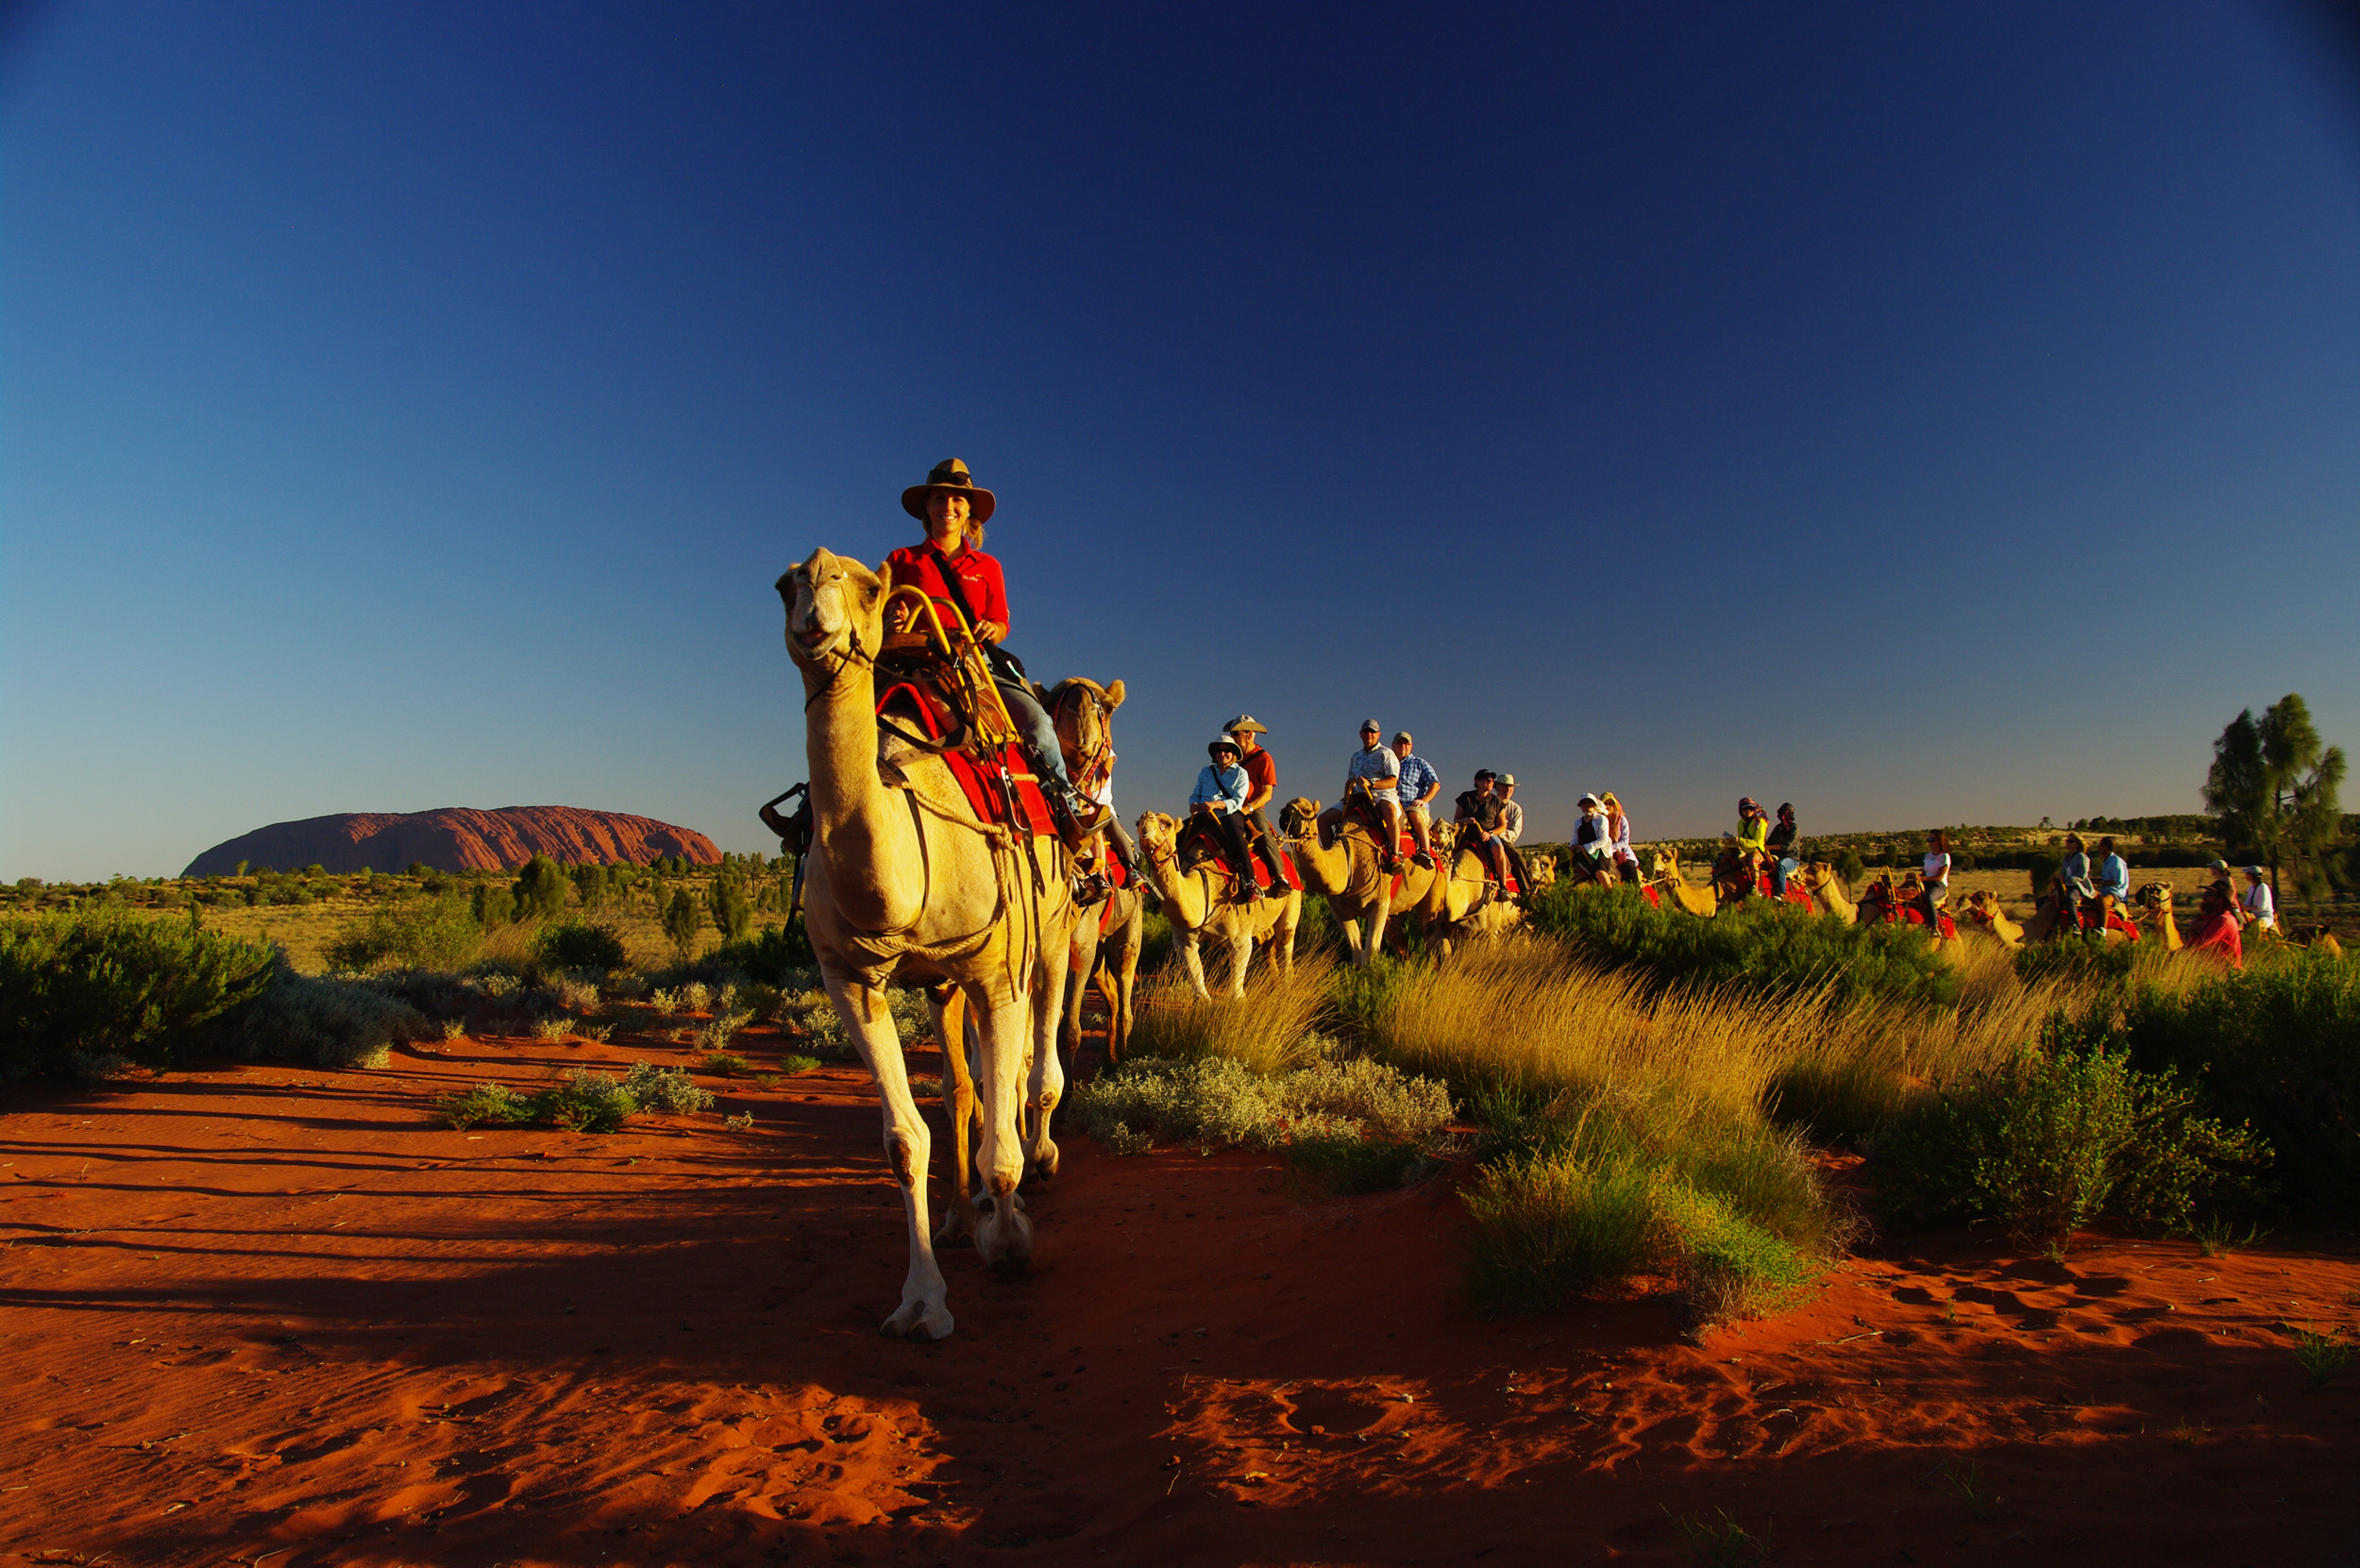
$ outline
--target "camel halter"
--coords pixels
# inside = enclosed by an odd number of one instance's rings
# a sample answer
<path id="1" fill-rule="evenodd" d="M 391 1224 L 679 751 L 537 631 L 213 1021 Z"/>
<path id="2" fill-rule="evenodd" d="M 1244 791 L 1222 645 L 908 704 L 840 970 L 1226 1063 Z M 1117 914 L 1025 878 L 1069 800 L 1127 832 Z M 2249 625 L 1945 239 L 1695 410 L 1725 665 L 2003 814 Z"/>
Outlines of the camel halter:
<path id="1" fill-rule="evenodd" d="M 1068 687 L 1056 701 L 1059 713 L 1087 700 L 1097 714 L 1100 742 L 1077 762 L 1068 767 L 1075 789 L 1088 795 L 1109 776 L 1116 758 L 1112 750 L 1111 733 L 1106 713 L 1087 688 L 1078 684 Z"/>

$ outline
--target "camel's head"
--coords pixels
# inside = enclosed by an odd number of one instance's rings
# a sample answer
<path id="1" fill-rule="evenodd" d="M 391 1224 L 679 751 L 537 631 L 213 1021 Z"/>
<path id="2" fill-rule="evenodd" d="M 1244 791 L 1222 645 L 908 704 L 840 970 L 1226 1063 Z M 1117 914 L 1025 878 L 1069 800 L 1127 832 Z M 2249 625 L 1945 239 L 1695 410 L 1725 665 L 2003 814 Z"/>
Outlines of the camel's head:
<path id="1" fill-rule="evenodd" d="M 2142 907 L 2153 912 L 2167 912 L 2173 907 L 2173 893 L 2169 885 L 2162 882 L 2151 882 L 2139 887 L 2135 895 L 2136 902 Z"/>
<path id="2" fill-rule="evenodd" d="M 1552 886 L 1557 878 L 1557 866 L 1554 856 L 1544 853 L 1531 853 L 1525 856 L 1532 885 L 1535 890 Z"/>
<path id="3" fill-rule="evenodd" d="M 1120 678 L 1104 687 L 1087 679 L 1070 676 L 1052 688 L 1047 705 L 1070 768 L 1074 771 L 1077 784 L 1094 786 L 1113 766 L 1110 718 L 1125 699 L 1124 683 Z"/>
<path id="4" fill-rule="evenodd" d="M 1832 865 L 1823 859 L 1808 863 L 1798 868 L 1797 879 L 1808 891 L 1816 892 L 1828 885 L 1835 878 Z"/>
<path id="5" fill-rule="evenodd" d="M 1678 875 L 1677 851 L 1667 848 L 1656 847 L 1648 849 L 1645 874 L 1649 880 L 1677 879 Z"/>
<path id="6" fill-rule="evenodd" d="M 785 642 L 791 657 L 805 667 L 854 646 L 872 654 L 881 644 L 881 612 L 885 590 L 882 580 L 852 559 L 838 556 L 818 548 L 806 561 L 782 576 L 776 585 L 786 610 Z"/>
<path id="7" fill-rule="evenodd" d="M 1449 855 L 1455 851 L 1458 835 L 1458 825 L 1452 822 L 1434 822 L 1429 824 L 1429 835 L 1434 852 L 1440 857 Z"/>
<path id="8" fill-rule="evenodd" d="M 1137 823 L 1137 835 L 1142 846 L 1161 855 L 1168 855 L 1172 851 L 1177 829 L 1175 818 L 1161 813 L 1151 811 L 1140 814 Z"/>
<path id="9" fill-rule="evenodd" d="M 1298 839 L 1307 836 L 1321 811 L 1321 801 L 1307 798 L 1298 797 L 1289 801 L 1281 810 L 1279 821 L 1282 833 L 1288 837 Z"/>

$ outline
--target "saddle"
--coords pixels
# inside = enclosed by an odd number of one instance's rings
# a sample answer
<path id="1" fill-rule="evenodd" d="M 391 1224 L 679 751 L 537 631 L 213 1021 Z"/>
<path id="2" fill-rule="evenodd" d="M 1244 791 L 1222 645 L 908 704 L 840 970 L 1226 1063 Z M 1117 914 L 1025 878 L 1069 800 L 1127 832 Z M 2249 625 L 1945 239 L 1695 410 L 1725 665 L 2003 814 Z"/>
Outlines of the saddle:
<path id="1" fill-rule="evenodd" d="M 1184 876 L 1204 868 L 1221 880 L 1225 888 L 1234 885 L 1237 877 L 1227 859 L 1226 840 L 1205 816 L 1191 814 L 1178 834 L 1174 851 L 1178 871 Z M 1266 893 L 1302 890 L 1301 875 L 1290 856 L 1279 856 L 1286 874 L 1285 885 L 1273 889 L 1271 874 L 1259 855 L 1249 855 L 1249 864 L 1256 885 Z"/>
<path id="2" fill-rule="evenodd" d="M 949 677 L 941 667 L 945 660 L 903 657 L 887 664 L 898 636 L 889 636 L 887 652 L 879 657 L 879 693 L 876 709 L 881 724 L 899 732 L 902 738 L 942 756 L 978 818 L 1037 837 L 1056 835 L 1056 828 L 1026 749 L 1013 738 L 992 743 L 981 738 L 986 728 L 954 704 L 957 698 L 967 696 L 965 681 Z"/>
<path id="3" fill-rule="evenodd" d="M 1357 790 L 1343 802 L 1339 828 L 1340 837 L 1343 829 L 1357 824 L 1372 845 L 1380 845 L 1384 842 L 1385 823 L 1383 812 L 1364 791 Z M 1397 853 L 1406 857 L 1415 852 L 1415 838 L 1406 820 L 1398 835 Z"/>

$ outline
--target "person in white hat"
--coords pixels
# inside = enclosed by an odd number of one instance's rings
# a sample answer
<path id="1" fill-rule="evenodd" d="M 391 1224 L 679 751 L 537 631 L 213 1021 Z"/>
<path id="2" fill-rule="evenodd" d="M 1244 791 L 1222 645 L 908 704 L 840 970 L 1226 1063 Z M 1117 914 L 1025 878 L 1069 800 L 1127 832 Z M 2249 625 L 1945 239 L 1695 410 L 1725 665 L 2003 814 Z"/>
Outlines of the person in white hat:
<path id="1" fill-rule="evenodd" d="M 1192 814 L 1209 818 L 1220 836 L 1239 884 L 1234 899 L 1239 902 L 1250 902 L 1264 896 L 1253 875 L 1251 857 L 1242 817 L 1250 786 L 1248 777 L 1239 763 L 1239 747 L 1235 739 L 1225 733 L 1207 744 L 1209 764 L 1202 768 L 1188 803 Z M 1278 890 L 1286 891 L 1283 879 Z"/>
<path id="2" fill-rule="evenodd" d="M 2278 928 L 2272 890 L 2267 880 L 2267 872 L 2263 867 L 2254 864 L 2244 868 L 2250 885 L 2240 899 L 2244 923 L 2260 934 L 2276 935 Z"/>
<path id="3" fill-rule="evenodd" d="M 1258 738 L 1269 732 L 1252 715 L 1239 713 L 1223 726 L 1223 731 L 1239 745 L 1239 762 L 1249 780 L 1249 791 L 1242 814 L 1242 828 L 1273 877 L 1273 887 L 1283 893 L 1288 889 L 1283 858 L 1264 813 L 1273 801 L 1276 783 L 1274 757 Z"/>

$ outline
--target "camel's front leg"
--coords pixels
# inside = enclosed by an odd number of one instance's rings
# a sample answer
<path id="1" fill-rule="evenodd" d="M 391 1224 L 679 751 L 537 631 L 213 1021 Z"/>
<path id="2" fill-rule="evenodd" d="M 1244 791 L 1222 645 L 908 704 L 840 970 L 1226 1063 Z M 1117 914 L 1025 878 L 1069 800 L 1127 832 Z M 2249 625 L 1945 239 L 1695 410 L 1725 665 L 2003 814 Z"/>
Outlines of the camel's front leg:
<path id="1" fill-rule="evenodd" d="M 947 1307 L 947 1288 L 933 1251 L 929 1229 L 928 1172 L 931 1137 L 910 1091 L 902 1048 L 882 989 L 841 975 L 822 974 L 838 1013 L 877 1083 L 884 1121 L 884 1144 L 887 1164 L 902 1190 L 908 1236 L 909 1264 L 900 1307 L 881 1325 L 885 1335 L 936 1340 L 952 1333 L 953 1320 Z"/>
<path id="2" fill-rule="evenodd" d="M 992 1208 L 977 1222 L 975 1244 L 986 1263 L 999 1270 L 1020 1270 L 1030 1263 L 1033 1226 L 1021 1210 L 1017 1190 L 1023 1173 L 1023 1155 L 1018 1121 L 1032 1021 L 1025 993 L 1007 989 L 1003 976 L 969 986 L 969 1001 L 979 1012 L 981 1050 L 977 1077 L 982 1104 L 982 1132 L 978 1164 Z"/>
<path id="3" fill-rule="evenodd" d="M 952 1192 L 934 1239 L 936 1246 L 963 1245 L 971 1237 L 970 1133 L 977 1117 L 977 1098 L 969 1056 L 969 1011 L 963 994 L 954 986 L 946 985 L 929 988 L 928 999 L 936 1038 L 941 1050 L 948 1129 L 952 1154 Z"/>
<path id="4" fill-rule="evenodd" d="M 1253 944 L 1253 934 L 1250 921 L 1241 919 L 1235 922 L 1229 936 L 1229 995 L 1233 1000 L 1243 997 Z"/>
<path id="5" fill-rule="evenodd" d="M 1026 1099 L 1028 1142 L 1025 1153 L 1032 1177 L 1044 1181 L 1055 1176 L 1060 1154 L 1050 1134 L 1053 1113 L 1061 1100 L 1066 1078 L 1056 1047 L 1062 1023 L 1071 944 L 1063 941 L 1043 945 L 1042 971 L 1035 986 L 1034 1044 Z"/>
<path id="6" fill-rule="evenodd" d="M 1206 985 L 1200 949 L 1201 930 L 1189 929 L 1180 935 L 1181 952 L 1185 969 L 1197 998 L 1209 1000 L 1209 992 Z"/>
<path id="7" fill-rule="evenodd" d="M 1344 919 L 1338 923 L 1346 941 L 1349 954 L 1356 967 L 1366 967 L 1369 960 L 1369 954 L 1361 940 L 1361 924 L 1357 919 Z"/>

